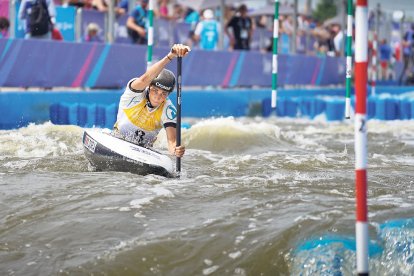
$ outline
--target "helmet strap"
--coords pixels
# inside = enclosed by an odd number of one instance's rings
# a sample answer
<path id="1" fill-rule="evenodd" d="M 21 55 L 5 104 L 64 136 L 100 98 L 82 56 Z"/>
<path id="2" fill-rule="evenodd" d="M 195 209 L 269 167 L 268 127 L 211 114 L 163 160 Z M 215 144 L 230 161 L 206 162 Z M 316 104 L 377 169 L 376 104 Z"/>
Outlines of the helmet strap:
<path id="1" fill-rule="evenodd" d="M 151 104 L 149 96 L 150 91 L 150 87 L 148 87 L 146 93 L 146 97 L 147 101 L 146 105 L 150 108 L 154 108 L 155 107 Z"/>

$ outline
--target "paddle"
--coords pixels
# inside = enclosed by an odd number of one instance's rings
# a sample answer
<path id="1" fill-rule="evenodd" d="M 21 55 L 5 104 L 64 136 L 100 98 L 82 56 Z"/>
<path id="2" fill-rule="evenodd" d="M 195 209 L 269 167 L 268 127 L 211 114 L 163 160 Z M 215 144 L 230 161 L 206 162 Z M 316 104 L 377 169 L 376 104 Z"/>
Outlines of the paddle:
<path id="1" fill-rule="evenodd" d="M 176 145 L 177 147 L 181 145 L 181 91 L 182 71 L 182 57 L 178 57 L 177 60 L 177 116 L 176 137 Z M 176 161 L 176 170 L 178 174 L 178 176 L 181 170 L 181 158 L 177 156 Z"/>

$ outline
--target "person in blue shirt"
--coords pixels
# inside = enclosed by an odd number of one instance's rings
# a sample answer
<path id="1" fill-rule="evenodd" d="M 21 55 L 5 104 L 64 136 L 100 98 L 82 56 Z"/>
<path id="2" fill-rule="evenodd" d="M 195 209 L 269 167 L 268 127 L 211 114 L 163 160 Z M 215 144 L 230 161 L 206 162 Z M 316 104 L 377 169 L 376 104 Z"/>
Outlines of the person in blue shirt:
<path id="1" fill-rule="evenodd" d="M 381 76 L 382 80 L 386 80 L 387 78 L 388 69 L 391 58 L 391 53 L 392 51 L 390 46 L 386 39 L 382 39 L 379 48 L 380 59 L 381 71 Z"/>
<path id="2" fill-rule="evenodd" d="M 193 9 L 189 7 L 188 7 L 185 15 L 184 22 L 187 23 L 192 24 L 196 24 L 199 20 L 199 16 L 198 12 Z"/>
<path id="3" fill-rule="evenodd" d="M 140 5 L 137 5 L 131 12 L 127 20 L 126 24 L 128 32 L 129 37 L 130 37 L 133 44 L 147 44 L 147 32 L 146 28 L 147 26 L 148 8 L 148 4 L 149 0 L 141 0 Z"/>
<path id="4" fill-rule="evenodd" d="M 188 36 L 189 39 L 187 43 L 192 46 L 196 39 L 194 34 L 196 26 L 199 21 L 200 17 L 198 12 L 193 9 L 189 7 L 186 7 L 185 10 L 184 14 L 184 18 L 183 22 L 190 24 L 190 30 Z"/>
<path id="5" fill-rule="evenodd" d="M 403 78 L 410 73 L 411 73 L 412 67 L 414 63 L 414 23 L 411 24 L 411 29 L 408 30 L 405 34 L 403 38 L 402 44 L 403 62 L 403 69 L 400 76 L 399 80 L 399 84 L 402 84 Z"/>
<path id="6" fill-rule="evenodd" d="M 117 6 L 116 9 L 116 14 L 118 15 L 122 15 L 128 13 L 129 9 L 128 10 L 129 4 L 129 0 L 123 0 L 119 1 Z"/>
<path id="7" fill-rule="evenodd" d="M 214 18 L 214 14 L 212 10 L 208 9 L 203 12 L 203 20 L 198 23 L 195 30 L 195 37 L 196 41 L 199 41 L 199 45 L 200 49 L 207 50 L 216 50 L 219 37 L 219 28 L 220 30 L 219 24 Z"/>

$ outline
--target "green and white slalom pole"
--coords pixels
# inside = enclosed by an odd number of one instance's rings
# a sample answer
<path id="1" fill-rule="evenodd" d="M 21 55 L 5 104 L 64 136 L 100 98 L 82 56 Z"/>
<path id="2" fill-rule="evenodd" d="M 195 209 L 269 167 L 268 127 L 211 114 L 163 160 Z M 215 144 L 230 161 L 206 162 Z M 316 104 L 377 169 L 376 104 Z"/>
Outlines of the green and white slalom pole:
<path id="1" fill-rule="evenodd" d="M 350 119 L 351 107 L 351 92 L 352 70 L 352 41 L 353 19 L 353 0 L 348 0 L 347 5 L 347 26 L 346 49 L 346 88 L 345 111 L 345 117 L 346 119 Z"/>
<path id="2" fill-rule="evenodd" d="M 377 71 L 377 60 L 378 40 L 378 35 L 377 30 L 375 27 L 373 34 L 372 52 L 372 56 L 371 60 L 372 64 L 371 85 L 371 93 L 374 97 L 376 95 L 376 91 Z M 378 18 L 375 19 L 378 21 Z"/>
<path id="3" fill-rule="evenodd" d="M 272 86 L 271 105 L 272 109 L 276 109 L 277 90 L 277 86 L 278 64 L 278 48 L 279 26 L 279 0 L 275 0 L 275 9 L 274 18 L 273 39 L 273 45 L 272 66 Z"/>
<path id="4" fill-rule="evenodd" d="M 149 22 L 148 23 L 147 48 L 147 69 L 152 65 L 153 47 L 154 34 L 153 21 L 155 0 L 149 0 L 149 5 L 148 18 Z"/>

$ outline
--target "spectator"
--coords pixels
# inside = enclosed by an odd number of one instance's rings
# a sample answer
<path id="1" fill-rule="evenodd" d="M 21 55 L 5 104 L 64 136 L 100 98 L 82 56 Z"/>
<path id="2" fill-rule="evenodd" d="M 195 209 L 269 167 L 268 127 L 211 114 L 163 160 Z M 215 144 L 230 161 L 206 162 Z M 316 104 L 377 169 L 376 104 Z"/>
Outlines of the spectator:
<path id="1" fill-rule="evenodd" d="M 332 37 L 334 49 L 334 52 L 335 56 L 340 56 L 342 52 L 344 44 L 344 35 L 339 24 L 333 24 L 331 27 Z"/>
<path id="2" fill-rule="evenodd" d="M 224 20 L 226 24 L 232 19 L 236 12 L 236 8 L 233 6 L 227 6 L 226 4 L 224 11 Z M 221 12 L 220 9 L 219 12 Z"/>
<path id="3" fill-rule="evenodd" d="M 200 17 L 198 12 L 193 9 L 187 6 L 184 18 L 184 22 L 187 23 L 191 24 L 195 26 L 199 21 Z"/>
<path id="4" fill-rule="evenodd" d="M 395 59 L 395 61 L 400 61 L 401 59 L 401 43 L 398 41 L 397 41 L 393 43 L 393 55 Z"/>
<path id="5" fill-rule="evenodd" d="M 84 40 L 87 42 L 103 42 L 103 41 L 99 35 L 100 31 L 100 28 L 98 24 L 92 22 L 90 23 L 89 23 L 87 27 L 87 31 L 86 36 Z"/>
<path id="6" fill-rule="evenodd" d="M 18 18 L 23 21 L 25 28 L 25 38 L 50 39 L 53 26 L 55 22 L 55 18 L 56 12 L 54 4 L 52 0 L 22 0 L 21 4 L 19 9 Z M 40 16 L 42 14 L 45 16 Z"/>
<path id="7" fill-rule="evenodd" d="M 319 20 L 316 22 L 316 26 L 311 32 L 312 35 L 315 39 L 314 48 L 318 56 L 327 54 L 328 51 L 333 48 L 330 38 L 330 34 Z"/>
<path id="8" fill-rule="evenodd" d="M 406 32 L 403 38 L 402 45 L 403 62 L 404 66 L 399 79 L 399 84 L 402 84 L 403 78 L 410 73 L 412 69 L 411 67 L 414 63 L 414 23 L 411 24 L 411 29 Z"/>
<path id="9" fill-rule="evenodd" d="M 280 49 L 279 53 L 283 54 L 287 54 L 290 53 L 291 37 L 292 33 L 290 29 L 291 29 L 291 26 L 289 22 L 288 18 L 283 15 L 279 15 L 279 42 L 278 49 Z"/>
<path id="10" fill-rule="evenodd" d="M 184 14 L 184 22 L 190 24 L 189 39 L 185 42 L 190 46 L 194 45 L 193 44 L 197 42 L 195 36 L 195 30 L 196 26 L 200 20 L 199 13 L 193 9 L 189 7 L 187 7 Z"/>
<path id="11" fill-rule="evenodd" d="M 329 36 L 326 42 L 328 51 L 327 50 L 327 55 L 331 57 L 335 57 L 337 55 L 335 43 L 334 38 L 335 40 L 337 30 L 336 25 L 329 25 L 325 27 L 327 30 L 329 34 Z"/>
<path id="12" fill-rule="evenodd" d="M 327 55 L 328 51 L 328 44 L 324 43 L 322 44 L 318 44 L 317 47 L 316 52 L 316 56 L 323 57 Z"/>
<path id="13" fill-rule="evenodd" d="M 239 8 L 239 13 L 232 17 L 230 21 L 226 26 L 225 31 L 230 40 L 230 49 L 243 50 L 250 50 L 250 43 L 252 36 L 254 27 L 252 19 L 247 15 L 247 9 L 246 5 L 242 4 Z M 229 29 L 233 30 L 230 34 Z"/>
<path id="14" fill-rule="evenodd" d="M 262 16 L 257 16 L 252 19 L 255 21 L 256 30 L 255 28 L 255 34 L 257 34 L 258 38 L 257 43 L 258 49 L 263 52 L 264 52 L 268 51 L 270 44 L 271 46 L 272 41 L 272 37 L 269 37 L 269 31 L 272 32 L 272 30 L 273 26 L 270 26 L 269 21 L 270 17 L 266 15 L 260 15 Z"/>
<path id="15" fill-rule="evenodd" d="M 117 1 L 114 1 L 114 10 L 116 15 L 122 15 L 127 13 L 128 11 L 129 0 L 119 0 L 121 1 L 115 0 Z M 95 9 L 102 12 L 108 12 L 108 9 L 109 5 L 108 1 L 112 1 L 114 0 L 86 0 L 91 2 L 91 6 Z"/>
<path id="16" fill-rule="evenodd" d="M 136 6 L 132 12 L 131 12 L 129 17 L 128 17 L 126 25 L 128 30 L 128 34 L 133 44 L 147 44 L 146 31 L 148 12 L 148 4 L 149 0 L 141 0 L 141 4 Z"/>
<path id="17" fill-rule="evenodd" d="M 281 27 L 283 30 L 283 32 L 290 36 L 293 35 L 294 28 L 293 23 L 293 18 L 290 16 L 285 16 L 287 17 L 281 16 L 280 20 L 281 22 Z"/>
<path id="18" fill-rule="evenodd" d="M 127 14 L 129 10 L 129 0 L 122 0 L 118 2 L 118 4 L 115 9 L 116 14 L 119 15 Z"/>
<path id="19" fill-rule="evenodd" d="M 169 0 L 160 0 L 159 3 L 159 17 L 162 18 L 169 20 L 170 19 L 168 6 L 169 2 Z"/>
<path id="20" fill-rule="evenodd" d="M 5 17 L 0 17 L 0 38 L 3 38 L 8 36 L 8 30 L 10 25 L 9 20 Z"/>
<path id="21" fill-rule="evenodd" d="M 68 0 L 67 3 L 71 6 L 73 6 L 81 8 L 92 8 L 92 0 Z"/>
<path id="22" fill-rule="evenodd" d="M 177 4 L 172 5 L 169 0 L 158 0 L 159 8 L 159 9 L 154 11 L 158 17 L 162 19 L 176 21 L 181 23 L 184 19 L 184 11 L 183 7 L 179 4 L 175 3 Z M 172 7 L 172 13 L 170 9 Z"/>
<path id="23" fill-rule="evenodd" d="M 173 14 L 172 16 L 175 21 L 179 22 L 183 22 L 184 20 L 184 11 L 183 7 L 179 4 L 174 4 L 173 9 Z"/>
<path id="24" fill-rule="evenodd" d="M 220 27 L 218 22 L 214 18 L 214 14 L 212 10 L 208 9 L 203 12 L 203 20 L 198 23 L 195 30 L 195 41 L 199 41 L 199 45 L 200 49 L 207 50 L 216 50 L 219 36 L 219 31 Z"/>
<path id="25" fill-rule="evenodd" d="M 52 30 L 51 35 L 52 40 L 62 41 L 63 40 L 63 36 L 60 31 L 55 25 Z"/>
<path id="26" fill-rule="evenodd" d="M 386 39 L 383 39 L 380 44 L 379 48 L 380 60 L 381 72 L 381 76 L 382 80 L 384 80 L 388 79 L 387 75 L 390 62 L 391 58 L 391 53 L 392 51 L 390 45 L 388 44 Z"/>
<path id="27" fill-rule="evenodd" d="M 92 0 L 92 4 L 91 2 L 92 8 L 93 8 L 99 11 L 103 12 L 107 12 L 108 10 L 108 5 L 107 0 Z"/>
<path id="28" fill-rule="evenodd" d="M 266 29 L 268 26 L 267 19 L 269 18 L 265 15 L 259 15 L 261 16 L 256 16 L 254 19 L 255 23 L 257 28 Z"/>

